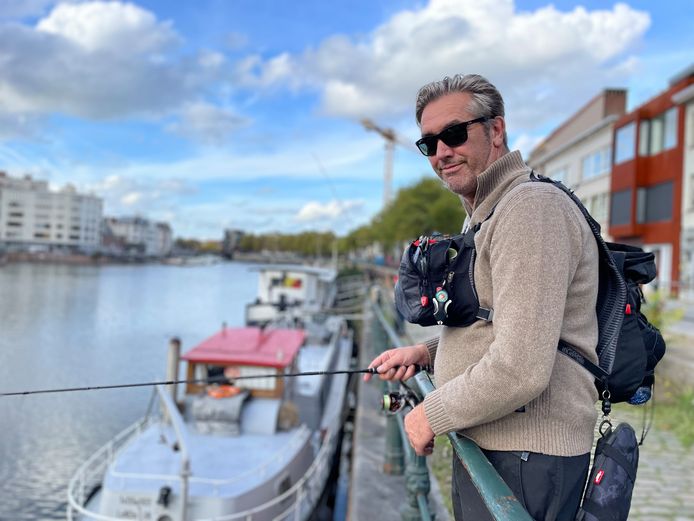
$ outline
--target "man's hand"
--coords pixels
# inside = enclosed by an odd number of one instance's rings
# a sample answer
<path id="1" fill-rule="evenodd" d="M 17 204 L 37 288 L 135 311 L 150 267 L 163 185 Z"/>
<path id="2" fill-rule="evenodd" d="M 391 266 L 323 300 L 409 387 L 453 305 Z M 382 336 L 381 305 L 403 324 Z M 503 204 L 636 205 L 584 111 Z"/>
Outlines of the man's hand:
<path id="1" fill-rule="evenodd" d="M 410 378 L 415 375 L 416 370 L 415 365 L 419 365 L 423 366 L 429 364 L 429 356 L 427 348 L 424 344 L 419 344 L 412 346 L 407 346 L 388 350 L 382 353 L 371 362 L 368 367 L 371 368 L 376 367 L 381 380 L 405 380 Z M 371 378 L 372 374 L 365 374 L 363 379 L 368 382 Z"/>
<path id="2" fill-rule="evenodd" d="M 409 413 L 405 416 L 404 421 L 405 430 L 411 445 L 417 455 L 422 456 L 430 455 L 433 451 L 435 435 L 426 417 L 423 404 L 419 404 Z"/>

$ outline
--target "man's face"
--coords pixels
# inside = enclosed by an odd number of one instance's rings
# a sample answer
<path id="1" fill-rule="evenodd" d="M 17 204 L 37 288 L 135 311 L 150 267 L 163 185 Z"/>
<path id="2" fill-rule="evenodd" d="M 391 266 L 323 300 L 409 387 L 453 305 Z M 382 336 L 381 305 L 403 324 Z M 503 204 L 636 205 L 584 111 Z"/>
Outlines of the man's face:
<path id="1" fill-rule="evenodd" d="M 475 123 L 467 127 L 468 139 L 462 145 L 450 147 L 440 140 L 437 142 L 436 154 L 428 158 L 434 170 L 449 190 L 462 196 L 472 204 L 477 187 L 477 176 L 501 155 L 497 149 L 501 143 L 497 137 L 498 131 L 497 127 L 501 126 L 503 136 L 503 122 L 498 118 L 493 120 L 491 132 L 487 132 L 483 123 Z M 443 96 L 429 103 L 423 110 L 420 123 L 422 136 L 435 135 L 452 125 L 472 120 L 480 116 L 469 110 L 471 95 L 467 93 L 451 93 Z"/>

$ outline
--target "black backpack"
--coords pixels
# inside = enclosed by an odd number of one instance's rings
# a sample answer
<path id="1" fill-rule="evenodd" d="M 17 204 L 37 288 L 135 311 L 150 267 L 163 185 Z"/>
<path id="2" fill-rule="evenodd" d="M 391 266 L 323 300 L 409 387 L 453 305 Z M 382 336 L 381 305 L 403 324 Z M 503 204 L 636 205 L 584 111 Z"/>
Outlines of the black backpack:
<path id="1" fill-rule="evenodd" d="M 652 325 L 641 311 L 641 306 L 644 301 L 641 285 L 649 283 L 656 277 L 654 254 L 637 247 L 623 244 L 605 242 L 600 234 L 600 226 L 592 217 L 575 194 L 560 182 L 533 173 L 529 176 L 531 181 L 551 183 L 569 196 L 583 213 L 596 240 L 599 252 L 599 287 L 596 308 L 598 320 L 599 336 L 597 348 L 598 366 L 587 360 L 569 344 L 560 340 L 559 351 L 573 359 L 594 375 L 603 404 L 603 412 L 608 415 L 611 403 L 628 402 L 632 404 L 642 404 L 650 399 L 654 382 L 654 371 L 656 365 L 664 355 L 666 346 L 660 331 Z"/>

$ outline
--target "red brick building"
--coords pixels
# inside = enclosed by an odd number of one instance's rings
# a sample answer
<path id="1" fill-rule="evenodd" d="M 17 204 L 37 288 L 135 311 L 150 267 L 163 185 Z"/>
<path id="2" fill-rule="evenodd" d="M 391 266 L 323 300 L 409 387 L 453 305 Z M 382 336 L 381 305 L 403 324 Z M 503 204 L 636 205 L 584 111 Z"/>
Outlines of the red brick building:
<path id="1" fill-rule="evenodd" d="M 694 65 L 671 80 L 668 89 L 620 118 L 614 125 L 613 166 L 611 171 L 609 234 L 617 241 L 639 245 L 655 253 L 658 266 L 658 287 L 677 291 L 680 278 L 680 239 L 682 228 L 682 199 L 685 140 L 685 108 L 673 100 L 672 96 L 694 84 Z"/>

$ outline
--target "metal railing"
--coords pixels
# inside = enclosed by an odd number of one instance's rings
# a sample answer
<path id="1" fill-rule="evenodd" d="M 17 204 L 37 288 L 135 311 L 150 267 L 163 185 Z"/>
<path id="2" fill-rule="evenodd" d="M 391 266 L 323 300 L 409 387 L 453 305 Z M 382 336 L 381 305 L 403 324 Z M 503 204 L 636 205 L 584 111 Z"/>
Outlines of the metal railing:
<path id="1" fill-rule="evenodd" d="M 530 516 L 476 444 L 471 440 L 456 433 L 449 433 L 448 437 L 457 456 L 466 470 L 490 513 L 495 521 L 533 521 Z M 404 521 L 422 520 L 429 521 L 432 517 L 428 502 L 428 495 L 430 488 L 429 475 L 425 457 L 416 455 L 410 446 L 404 428 L 404 422 L 401 415 L 388 416 L 386 428 L 387 434 L 386 462 L 384 468 L 394 473 L 402 472 L 402 457 L 406 458 L 405 472 L 407 485 L 408 503 L 401 513 Z M 366 299 L 366 305 L 374 318 L 371 322 L 372 346 L 375 352 L 380 352 L 388 346 L 396 346 L 407 345 L 395 331 L 378 303 L 372 299 Z M 407 383 L 422 398 L 435 389 L 427 373 L 421 372 Z"/>

